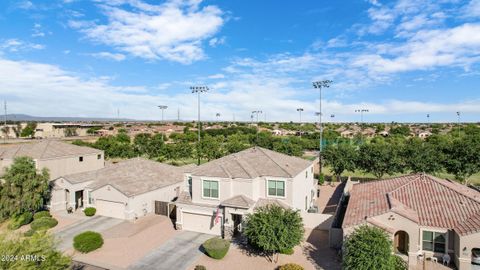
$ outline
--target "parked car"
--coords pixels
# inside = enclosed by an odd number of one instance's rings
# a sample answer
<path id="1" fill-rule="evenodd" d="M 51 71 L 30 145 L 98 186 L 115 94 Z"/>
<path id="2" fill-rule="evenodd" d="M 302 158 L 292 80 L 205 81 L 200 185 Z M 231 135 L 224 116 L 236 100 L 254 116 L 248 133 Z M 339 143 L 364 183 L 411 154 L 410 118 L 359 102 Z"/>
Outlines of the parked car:
<path id="1" fill-rule="evenodd" d="M 475 248 L 477 249 L 472 249 L 472 264 L 480 265 L 480 249 L 479 249 Z"/>

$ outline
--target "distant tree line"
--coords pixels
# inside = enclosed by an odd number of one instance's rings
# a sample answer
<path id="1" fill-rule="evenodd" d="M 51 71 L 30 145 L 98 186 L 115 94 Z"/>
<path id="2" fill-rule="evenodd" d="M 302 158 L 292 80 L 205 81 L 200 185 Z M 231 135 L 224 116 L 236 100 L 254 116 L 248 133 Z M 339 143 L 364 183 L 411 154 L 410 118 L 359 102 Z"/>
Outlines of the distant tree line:
<path id="1" fill-rule="evenodd" d="M 409 137 L 411 131 L 400 126 L 392 128 L 389 137 L 378 136 L 373 138 L 367 138 L 359 134 L 352 138 L 342 138 L 339 133 L 327 124 L 323 134 L 324 158 L 325 164 L 329 166 L 334 174 L 339 177 L 346 171 L 361 171 L 372 174 L 377 178 L 381 178 L 387 175 L 415 172 L 423 172 L 433 174 L 444 172 L 452 174 L 460 181 L 465 181 L 472 175 L 480 171 L 480 127 L 473 125 L 468 125 L 461 128 L 453 129 L 447 134 L 435 134 L 424 140 L 414 137 Z M 168 136 L 161 134 L 138 134 L 132 140 L 122 128 L 117 136 L 100 137 L 95 143 L 88 143 L 78 140 L 73 143 L 80 145 L 86 145 L 103 150 L 107 158 L 128 158 L 140 156 L 161 161 L 169 160 L 174 162 L 189 159 L 196 158 L 198 152 L 202 160 L 209 160 L 216 159 L 229 154 L 238 152 L 255 145 L 293 156 L 302 156 L 308 150 L 319 150 L 319 132 L 311 132 L 301 136 L 273 136 L 270 131 L 257 132 L 256 128 L 241 125 L 228 127 L 220 129 L 201 129 L 201 144 L 197 145 L 198 136 L 197 131 L 192 131 L 189 126 L 184 127 L 183 133 L 174 133 Z M 382 125 L 375 128 L 382 129 Z"/>
<path id="2" fill-rule="evenodd" d="M 377 178 L 398 173 L 414 173 L 423 172 L 431 174 L 446 172 L 454 175 L 456 179 L 467 184 L 467 179 L 474 174 L 480 172 L 480 128 L 473 126 L 467 126 L 459 132 L 455 130 L 445 135 L 435 134 L 424 140 L 415 137 L 409 138 L 402 136 L 376 137 L 368 143 L 357 145 L 349 143 L 338 143 L 327 146 L 323 154 L 325 164 L 331 167 L 334 174 L 339 177 L 346 171 L 360 170 L 372 174 Z"/>

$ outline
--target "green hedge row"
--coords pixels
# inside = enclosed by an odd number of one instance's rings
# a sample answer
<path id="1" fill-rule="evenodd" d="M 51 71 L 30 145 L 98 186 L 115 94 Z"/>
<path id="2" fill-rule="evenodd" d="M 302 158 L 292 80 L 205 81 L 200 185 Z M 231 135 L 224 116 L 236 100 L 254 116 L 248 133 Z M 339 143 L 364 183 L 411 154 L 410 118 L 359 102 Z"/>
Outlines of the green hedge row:
<path id="1" fill-rule="evenodd" d="M 59 222 L 55 219 L 51 217 L 42 217 L 37 219 L 36 219 L 32 222 L 31 227 L 32 231 L 33 229 L 34 231 L 47 229 L 55 227 L 58 223 Z"/>
<path id="2" fill-rule="evenodd" d="M 8 225 L 8 229 L 13 230 L 15 230 L 21 227 L 21 226 L 29 224 L 32 220 L 33 218 L 33 214 L 30 212 L 26 212 L 18 215 L 14 215 L 10 220 L 10 222 Z"/>

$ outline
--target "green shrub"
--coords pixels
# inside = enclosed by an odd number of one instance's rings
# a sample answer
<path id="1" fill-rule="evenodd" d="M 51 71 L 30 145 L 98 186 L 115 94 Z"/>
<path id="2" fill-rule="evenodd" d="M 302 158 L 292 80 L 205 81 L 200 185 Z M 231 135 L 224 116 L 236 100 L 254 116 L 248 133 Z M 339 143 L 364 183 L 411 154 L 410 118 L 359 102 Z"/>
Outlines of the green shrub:
<path id="1" fill-rule="evenodd" d="M 195 270 L 206 270 L 206 267 L 202 265 L 196 265 L 194 269 Z"/>
<path id="2" fill-rule="evenodd" d="M 214 238 L 209 239 L 203 243 L 203 247 L 205 250 L 208 256 L 215 259 L 222 259 L 227 253 L 229 249 L 230 243 L 228 240 L 222 239 L 218 237 L 214 237 Z"/>
<path id="3" fill-rule="evenodd" d="M 16 215 L 11 218 L 8 227 L 8 229 L 13 230 L 15 230 L 21 227 L 21 226 L 29 224 L 32 220 L 33 218 L 33 214 L 30 212 L 26 212 L 19 215 Z"/>
<path id="4" fill-rule="evenodd" d="M 86 216 L 94 216 L 96 212 L 96 208 L 92 207 L 88 207 L 84 209 L 84 212 Z"/>
<path id="5" fill-rule="evenodd" d="M 58 223 L 59 222 L 55 219 L 50 217 L 41 217 L 41 218 L 34 220 L 31 225 L 31 229 L 36 231 L 38 230 L 42 230 L 51 228 L 55 227 Z"/>
<path id="6" fill-rule="evenodd" d="M 32 229 L 30 229 L 24 233 L 25 238 L 26 237 L 29 237 L 33 235 L 36 231 Z"/>
<path id="7" fill-rule="evenodd" d="M 104 242 L 102 237 L 100 233 L 95 232 L 91 231 L 86 231 L 74 237 L 73 242 L 73 247 L 78 251 L 83 252 L 81 253 L 86 253 L 90 252 L 99 248 L 103 245 Z"/>
<path id="8" fill-rule="evenodd" d="M 393 264 L 394 266 L 393 268 L 396 270 L 408 270 L 408 266 L 407 262 L 400 257 L 396 255 L 392 255 Z"/>
<path id="9" fill-rule="evenodd" d="M 301 266 L 297 264 L 292 263 L 288 263 L 288 264 L 283 265 L 279 267 L 279 270 L 303 270 L 305 269 Z"/>
<path id="10" fill-rule="evenodd" d="M 325 181 L 325 177 L 323 173 L 320 173 L 318 176 L 318 185 L 323 185 Z"/>
<path id="11" fill-rule="evenodd" d="M 291 255 L 294 254 L 294 250 L 295 249 L 292 248 L 288 249 L 280 250 L 279 253 L 287 255 Z"/>
<path id="12" fill-rule="evenodd" d="M 49 211 L 38 211 L 40 212 L 36 212 L 33 216 L 33 218 L 34 220 L 39 219 L 43 217 L 51 217 L 51 215 Z"/>

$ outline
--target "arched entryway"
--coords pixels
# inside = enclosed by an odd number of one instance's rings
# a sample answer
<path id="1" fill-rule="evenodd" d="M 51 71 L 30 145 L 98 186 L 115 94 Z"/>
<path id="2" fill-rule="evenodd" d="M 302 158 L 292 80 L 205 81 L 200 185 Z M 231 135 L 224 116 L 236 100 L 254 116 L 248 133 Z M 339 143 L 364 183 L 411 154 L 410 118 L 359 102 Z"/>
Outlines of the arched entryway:
<path id="1" fill-rule="evenodd" d="M 408 254 L 409 246 L 409 236 L 407 232 L 403 231 L 397 231 L 394 236 L 394 249 L 396 253 L 407 254 Z"/>

